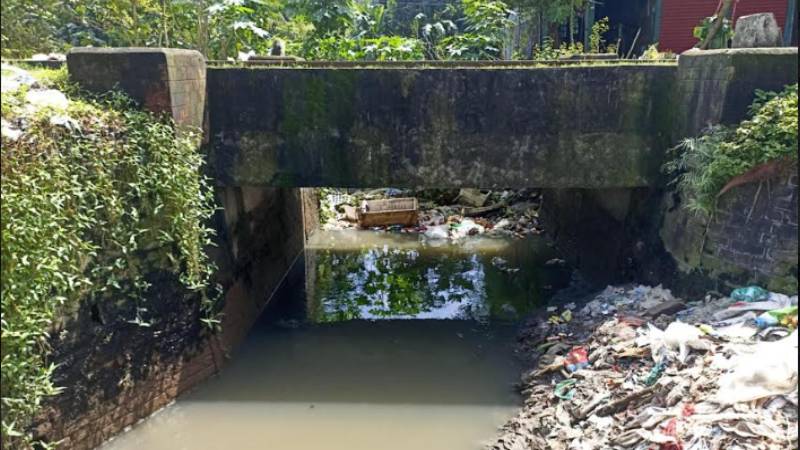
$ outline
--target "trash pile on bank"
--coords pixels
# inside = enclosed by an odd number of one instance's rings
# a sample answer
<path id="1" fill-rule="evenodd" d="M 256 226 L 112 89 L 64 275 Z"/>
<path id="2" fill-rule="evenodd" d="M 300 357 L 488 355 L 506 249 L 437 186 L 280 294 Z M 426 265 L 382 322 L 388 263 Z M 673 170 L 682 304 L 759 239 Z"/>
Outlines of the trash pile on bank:
<path id="1" fill-rule="evenodd" d="M 427 239 L 436 240 L 443 239 L 458 240 L 470 236 L 487 234 L 494 235 L 505 235 L 520 238 L 530 234 L 540 234 L 542 230 L 539 222 L 540 192 L 530 189 L 491 191 L 471 189 L 413 191 L 387 188 L 368 191 L 323 191 L 320 204 L 323 221 L 323 229 L 331 230 L 354 228 L 366 228 L 378 231 L 396 231 L 406 233 L 420 233 Z M 370 212 L 372 202 L 378 204 L 389 199 L 414 201 L 413 215 L 394 210 L 394 217 L 388 217 L 385 224 L 373 227 L 370 220 L 363 220 Z M 404 207 L 409 213 L 412 207 Z"/>
<path id="2" fill-rule="evenodd" d="M 493 449 L 542 449 L 565 450 L 613 449 L 664 450 L 771 449 L 798 448 L 798 367 L 797 296 L 790 297 L 754 287 L 736 289 L 727 297 L 708 295 L 701 301 L 685 302 L 673 296 L 670 291 L 659 287 L 609 287 L 582 305 L 570 304 L 548 308 L 547 316 L 531 319 L 521 336 L 520 352 L 538 364 L 523 376 L 520 385 L 526 403 L 522 411 L 502 428 L 497 440 L 489 446 Z"/>
<path id="3" fill-rule="evenodd" d="M 30 123 L 34 120 L 46 118 L 53 127 L 63 127 L 71 130 L 79 127 L 78 123 L 67 115 L 66 111 L 69 106 L 69 101 L 63 92 L 45 87 L 27 71 L 15 66 L 2 63 L 0 85 L 3 96 L 4 109 L 0 127 L 3 140 L 16 141 L 23 136 Z"/>

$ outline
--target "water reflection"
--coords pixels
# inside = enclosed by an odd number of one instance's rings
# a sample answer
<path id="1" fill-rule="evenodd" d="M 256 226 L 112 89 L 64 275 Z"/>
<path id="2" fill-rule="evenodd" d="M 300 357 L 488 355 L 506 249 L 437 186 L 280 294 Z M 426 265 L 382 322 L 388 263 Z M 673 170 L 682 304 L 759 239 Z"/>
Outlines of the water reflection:
<path id="1" fill-rule="evenodd" d="M 546 265 L 555 255 L 554 251 L 537 238 L 511 241 L 503 238 L 476 238 L 460 243 L 426 241 L 418 235 L 356 231 L 343 231 L 320 231 L 313 236 L 306 252 L 307 263 L 308 315 L 313 322 L 328 322 L 358 319 L 464 319 L 479 320 L 516 318 L 547 299 L 551 292 L 568 281 L 568 269 L 558 265 Z"/>
<path id="2" fill-rule="evenodd" d="M 243 449 L 344 450 L 478 450 L 514 412 L 520 400 L 511 386 L 520 373 L 511 356 L 516 326 L 489 318 L 513 318 L 547 299 L 550 292 L 568 280 L 568 269 L 545 263 L 556 255 L 540 240 L 473 239 L 458 245 L 422 241 L 415 235 L 347 231 L 317 233 L 311 239 L 304 264 L 295 267 L 243 344 L 220 374 L 160 413 L 103 447 L 107 450 Z M 477 319 L 488 322 L 404 320 L 359 321 L 355 318 L 376 319 Z M 294 319 L 304 316 L 323 324 L 308 324 Z M 305 277 L 306 293 L 296 287 Z M 293 309 L 305 304 L 305 311 Z"/>

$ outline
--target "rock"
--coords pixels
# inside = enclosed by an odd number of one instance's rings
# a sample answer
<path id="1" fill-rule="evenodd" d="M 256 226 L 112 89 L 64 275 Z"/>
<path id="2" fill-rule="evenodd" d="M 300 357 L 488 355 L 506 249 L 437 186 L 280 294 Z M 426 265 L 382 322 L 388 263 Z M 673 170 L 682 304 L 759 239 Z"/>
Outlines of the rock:
<path id="1" fill-rule="evenodd" d="M 57 109 L 66 109 L 69 103 L 69 101 L 63 93 L 54 89 L 47 89 L 43 90 L 35 90 L 27 92 L 25 97 L 25 101 L 35 108 L 38 109 L 47 107 Z"/>
<path id="2" fill-rule="evenodd" d="M 1 133 L 2 137 L 11 141 L 15 141 L 18 140 L 22 133 L 22 131 L 14 127 L 8 122 L 2 118 L 2 129 Z"/>
<path id="3" fill-rule="evenodd" d="M 735 32 L 732 41 L 732 48 L 738 48 L 773 47 L 778 47 L 782 45 L 781 34 L 781 30 L 777 23 L 773 13 L 760 13 L 739 17 L 735 26 Z"/>
<path id="4" fill-rule="evenodd" d="M 458 203 L 462 205 L 476 207 L 481 207 L 485 204 L 489 194 L 484 194 L 478 189 L 472 189 L 462 188 L 459 192 L 457 199 Z"/>
<path id="5" fill-rule="evenodd" d="M 2 93 L 11 92 L 18 90 L 20 86 L 25 85 L 31 87 L 35 87 L 37 83 L 36 79 L 28 72 L 17 67 L 5 64 L 2 64 L 1 68 L 2 72 L 2 83 L 0 83 L 0 90 Z"/>

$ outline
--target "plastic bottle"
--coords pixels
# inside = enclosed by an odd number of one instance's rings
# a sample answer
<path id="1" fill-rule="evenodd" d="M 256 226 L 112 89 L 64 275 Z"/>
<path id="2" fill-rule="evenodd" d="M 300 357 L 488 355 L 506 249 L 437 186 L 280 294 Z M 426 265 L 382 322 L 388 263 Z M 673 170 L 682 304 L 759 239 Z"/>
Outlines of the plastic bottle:
<path id="1" fill-rule="evenodd" d="M 756 323 L 759 329 L 763 329 L 774 326 L 777 326 L 779 322 L 778 318 L 777 318 L 769 312 L 765 312 L 756 318 Z"/>

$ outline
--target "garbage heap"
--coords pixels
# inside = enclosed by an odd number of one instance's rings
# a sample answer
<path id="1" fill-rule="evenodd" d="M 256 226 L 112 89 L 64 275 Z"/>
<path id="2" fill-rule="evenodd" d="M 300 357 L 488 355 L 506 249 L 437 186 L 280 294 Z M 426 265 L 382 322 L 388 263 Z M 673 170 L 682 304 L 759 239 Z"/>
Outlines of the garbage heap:
<path id="1" fill-rule="evenodd" d="M 790 297 L 754 287 L 736 289 L 728 297 L 713 293 L 698 301 L 685 303 L 660 286 L 609 287 L 580 306 L 573 303 L 553 308 L 528 322 L 520 338 L 520 352 L 534 363 L 534 368 L 523 375 L 520 385 L 525 401 L 522 410 L 502 428 L 498 438 L 488 447 L 492 449 L 551 449 L 555 450 L 626 449 L 690 450 L 733 449 L 798 449 L 798 369 L 797 296 Z"/>
<path id="2" fill-rule="evenodd" d="M 539 190 L 530 189 L 508 190 L 448 189 L 405 190 L 390 188 L 367 190 L 323 189 L 320 196 L 321 221 L 323 229 L 332 230 L 359 228 L 357 211 L 365 201 L 403 197 L 419 198 L 419 218 L 413 223 L 397 224 L 370 228 L 376 231 L 394 231 L 406 233 L 418 233 L 428 240 L 444 239 L 457 240 L 470 236 L 486 234 L 521 238 L 531 234 L 536 235 L 543 233 L 539 220 L 541 197 Z"/>

